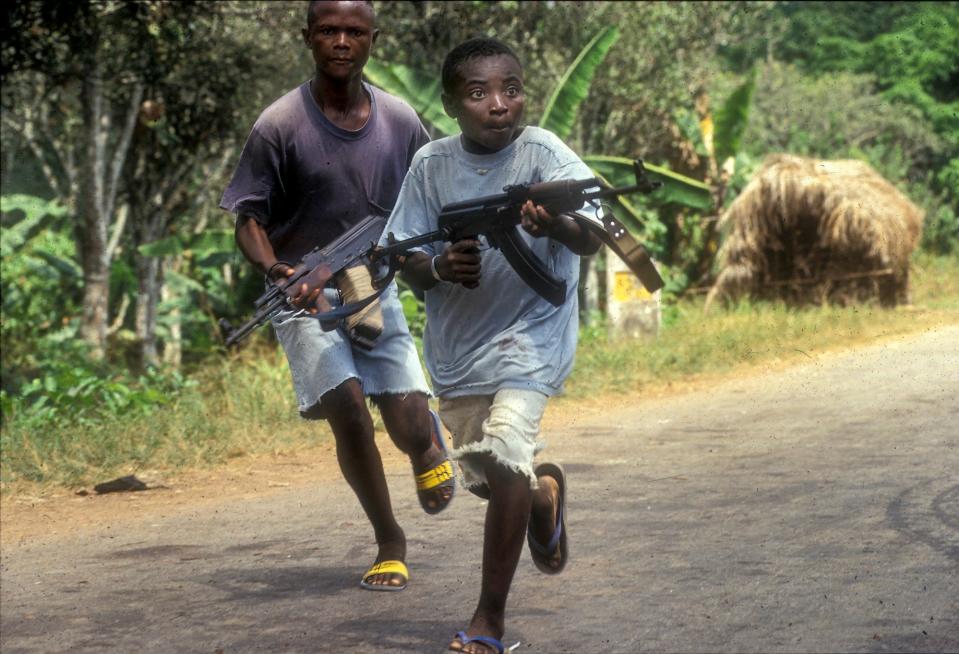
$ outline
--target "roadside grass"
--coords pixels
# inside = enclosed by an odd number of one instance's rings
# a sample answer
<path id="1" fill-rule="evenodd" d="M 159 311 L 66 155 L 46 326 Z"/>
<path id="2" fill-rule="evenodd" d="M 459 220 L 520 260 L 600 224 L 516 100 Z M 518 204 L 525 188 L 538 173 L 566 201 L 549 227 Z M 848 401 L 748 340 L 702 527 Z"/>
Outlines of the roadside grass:
<path id="1" fill-rule="evenodd" d="M 582 331 L 574 370 L 568 382 L 564 400 L 573 401 L 593 397 L 661 390 L 668 385 L 702 376 L 720 375 L 757 366 L 808 360 L 828 351 L 846 348 L 886 338 L 920 331 L 944 324 L 959 324 L 959 258 L 919 256 L 915 260 L 912 273 L 912 304 L 888 310 L 871 304 L 846 307 L 825 306 L 797 309 L 782 304 L 743 302 L 729 309 L 704 312 L 704 298 L 687 300 L 664 310 L 663 326 L 657 339 L 644 342 L 610 336 L 605 325 L 590 326 Z"/>
<path id="2" fill-rule="evenodd" d="M 43 431 L 21 429 L 15 424 L 5 427 L 2 437 L 2 483 L 5 491 L 16 492 L 18 487 L 51 485 L 71 487 L 98 483 L 122 475 L 208 466 L 251 453 L 284 452 L 296 447 L 314 445 L 331 437 L 326 422 L 305 421 L 299 418 L 285 359 L 278 347 L 258 343 L 239 355 L 222 357 L 218 362 L 206 365 L 192 375 L 197 384 L 181 391 L 174 400 L 154 410 L 150 415 L 127 419 L 120 417 L 91 426 L 76 425 Z"/>
<path id="3" fill-rule="evenodd" d="M 112 419 L 92 425 L 78 425 L 42 430 L 5 425 L 0 438 L 0 486 L 5 494 L 42 491 L 43 487 L 78 487 L 144 471 L 163 471 L 210 466 L 247 454 L 282 453 L 328 440 L 331 436 L 326 423 L 299 419 L 285 358 L 279 348 L 262 340 L 237 354 L 222 357 L 190 375 L 197 383 L 181 391 L 175 399 L 145 417 Z M 890 310 L 869 306 L 792 309 L 782 305 L 742 303 L 734 308 L 704 313 L 702 297 L 667 308 L 659 338 L 647 342 L 610 337 L 602 324 L 583 329 L 575 368 L 561 401 L 573 403 L 614 395 L 625 396 L 662 391 L 676 382 L 733 373 L 761 365 L 788 364 L 836 350 L 946 324 L 959 324 L 959 258 L 917 256 L 912 279 L 913 304 Z"/>

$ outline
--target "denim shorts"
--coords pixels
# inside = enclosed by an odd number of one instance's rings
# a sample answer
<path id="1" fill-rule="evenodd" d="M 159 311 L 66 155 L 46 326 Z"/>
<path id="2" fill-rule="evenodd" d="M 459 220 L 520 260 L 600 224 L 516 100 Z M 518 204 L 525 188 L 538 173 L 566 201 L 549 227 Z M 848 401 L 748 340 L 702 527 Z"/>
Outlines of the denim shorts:
<path id="1" fill-rule="evenodd" d="M 547 395 L 533 390 L 505 388 L 492 395 L 474 395 L 439 399 L 439 411 L 441 420 L 451 434 L 453 442 L 452 457 L 458 461 L 462 474 L 463 486 L 468 489 L 484 485 L 486 481 L 482 456 L 491 457 L 498 463 L 527 477 L 533 490 L 538 486 L 532 464 L 534 456 L 546 446 L 539 437 L 540 424 L 548 399 Z"/>
<path id="2" fill-rule="evenodd" d="M 379 298 L 383 315 L 383 330 L 372 349 L 368 351 L 352 344 L 342 327 L 326 332 L 315 318 L 304 316 L 293 317 L 294 311 L 282 311 L 272 321 L 278 338 L 287 356 L 301 415 L 305 417 L 320 417 L 323 410 L 318 406 L 323 395 L 351 378 L 359 379 L 365 396 L 388 395 L 403 395 L 414 392 L 430 393 L 414 342 L 407 327 L 395 282 Z M 338 292 L 329 289 L 325 292 L 327 299 L 333 307 L 340 306 Z"/>

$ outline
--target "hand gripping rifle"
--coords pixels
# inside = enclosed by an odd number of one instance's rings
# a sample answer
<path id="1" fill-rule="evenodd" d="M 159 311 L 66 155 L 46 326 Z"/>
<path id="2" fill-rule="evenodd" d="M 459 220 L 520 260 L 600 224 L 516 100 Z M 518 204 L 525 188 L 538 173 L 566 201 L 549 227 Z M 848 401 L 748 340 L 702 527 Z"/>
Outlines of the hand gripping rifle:
<path id="1" fill-rule="evenodd" d="M 228 346 L 234 345 L 288 306 L 288 302 L 303 282 L 322 287 L 340 271 L 359 265 L 382 269 L 384 262 L 388 262 L 386 273 L 372 280 L 372 288 L 379 289 L 362 299 L 345 304 L 334 310 L 311 314 L 301 309 L 297 314 L 315 318 L 324 323 L 334 322 L 359 311 L 377 299 L 389 285 L 400 266 L 399 257 L 408 256 L 412 248 L 432 242 L 452 242 L 483 234 L 492 247 L 498 247 L 523 281 L 554 306 L 562 304 L 566 297 L 566 281 L 555 278 L 531 250 L 519 232 L 520 210 L 527 200 L 544 207 L 553 215 L 570 214 L 576 222 L 596 235 L 621 258 L 651 293 L 664 285 L 646 250 L 608 210 L 603 212 L 602 223 L 576 213 L 586 203 L 594 204 L 604 199 L 632 193 L 650 193 L 662 184 L 649 180 L 641 160 L 634 161 L 635 185 L 613 188 L 596 178 L 506 186 L 503 193 L 445 205 L 438 218 L 438 230 L 397 242 L 390 234 L 386 247 L 376 247 L 387 220 L 379 216 L 370 216 L 328 245 L 311 251 L 295 266 L 293 275 L 271 287 L 255 302 L 256 312 L 248 322 L 234 329 L 224 320 L 219 321 Z"/>

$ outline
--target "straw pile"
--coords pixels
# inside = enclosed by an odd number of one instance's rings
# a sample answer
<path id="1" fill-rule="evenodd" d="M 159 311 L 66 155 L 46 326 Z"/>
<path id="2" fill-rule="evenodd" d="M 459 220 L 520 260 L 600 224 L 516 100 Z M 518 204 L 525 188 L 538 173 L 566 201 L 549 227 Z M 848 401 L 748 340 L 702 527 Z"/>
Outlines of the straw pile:
<path id="1" fill-rule="evenodd" d="M 779 299 L 793 305 L 816 303 L 852 304 L 877 299 L 885 307 L 908 301 L 909 257 L 919 241 L 924 213 L 865 163 L 853 160 L 821 161 L 780 154 L 769 156 L 756 176 L 724 214 L 719 225 L 727 235 L 720 252 L 721 271 L 707 298 L 707 307 L 716 300 L 731 301 L 746 295 L 754 299 Z"/>

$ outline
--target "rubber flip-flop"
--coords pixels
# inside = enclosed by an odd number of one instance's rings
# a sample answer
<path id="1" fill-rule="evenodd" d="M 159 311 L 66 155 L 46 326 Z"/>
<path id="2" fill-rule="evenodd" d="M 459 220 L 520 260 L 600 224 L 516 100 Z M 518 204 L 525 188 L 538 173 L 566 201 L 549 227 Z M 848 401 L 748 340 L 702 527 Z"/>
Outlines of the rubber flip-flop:
<path id="1" fill-rule="evenodd" d="M 464 646 L 473 642 L 479 643 L 495 649 L 496 654 L 507 654 L 517 649 L 520 643 L 518 642 L 506 648 L 501 641 L 489 636 L 479 636 L 469 637 L 464 631 L 460 631 L 453 638 L 458 641 Z M 450 651 L 463 651 L 461 649 Z"/>
<path id="2" fill-rule="evenodd" d="M 542 463 L 535 468 L 534 473 L 537 477 L 546 476 L 553 477 L 557 482 L 559 490 L 559 503 L 556 527 L 548 544 L 544 546 L 537 542 L 533 535 L 531 525 L 527 531 L 527 539 L 532 560 L 538 569 L 545 574 L 558 574 L 563 570 L 568 559 L 566 492 L 567 485 L 564 471 L 559 465 L 550 463 Z M 559 565 L 555 568 L 549 565 L 558 548 L 560 553 Z"/>
<path id="3" fill-rule="evenodd" d="M 365 573 L 359 585 L 366 590 L 392 592 L 404 590 L 406 588 L 409 578 L 409 572 L 407 567 L 402 561 L 396 560 L 388 560 L 373 564 L 369 570 Z M 403 582 L 400 586 L 389 584 L 375 584 L 369 583 L 369 579 L 378 574 L 398 574 L 403 578 Z"/>
<path id="4" fill-rule="evenodd" d="M 444 456 L 444 460 L 439 464 L 426 472 L 414 475 L 418 498 L 423 509 L 427 514 L 434 515 L 444 510 L 452 500 L 455 493 L 455 476 L 451 459 L 446 445 L 438 415 L 430 410 L 432 425 L 431 439 L 438 445 Z M 437 499 L 438 504 L 434 507 L 429 506 L 425 492 L 438 488 L 447 488 L 452 489 L 447 500 Z"/>

